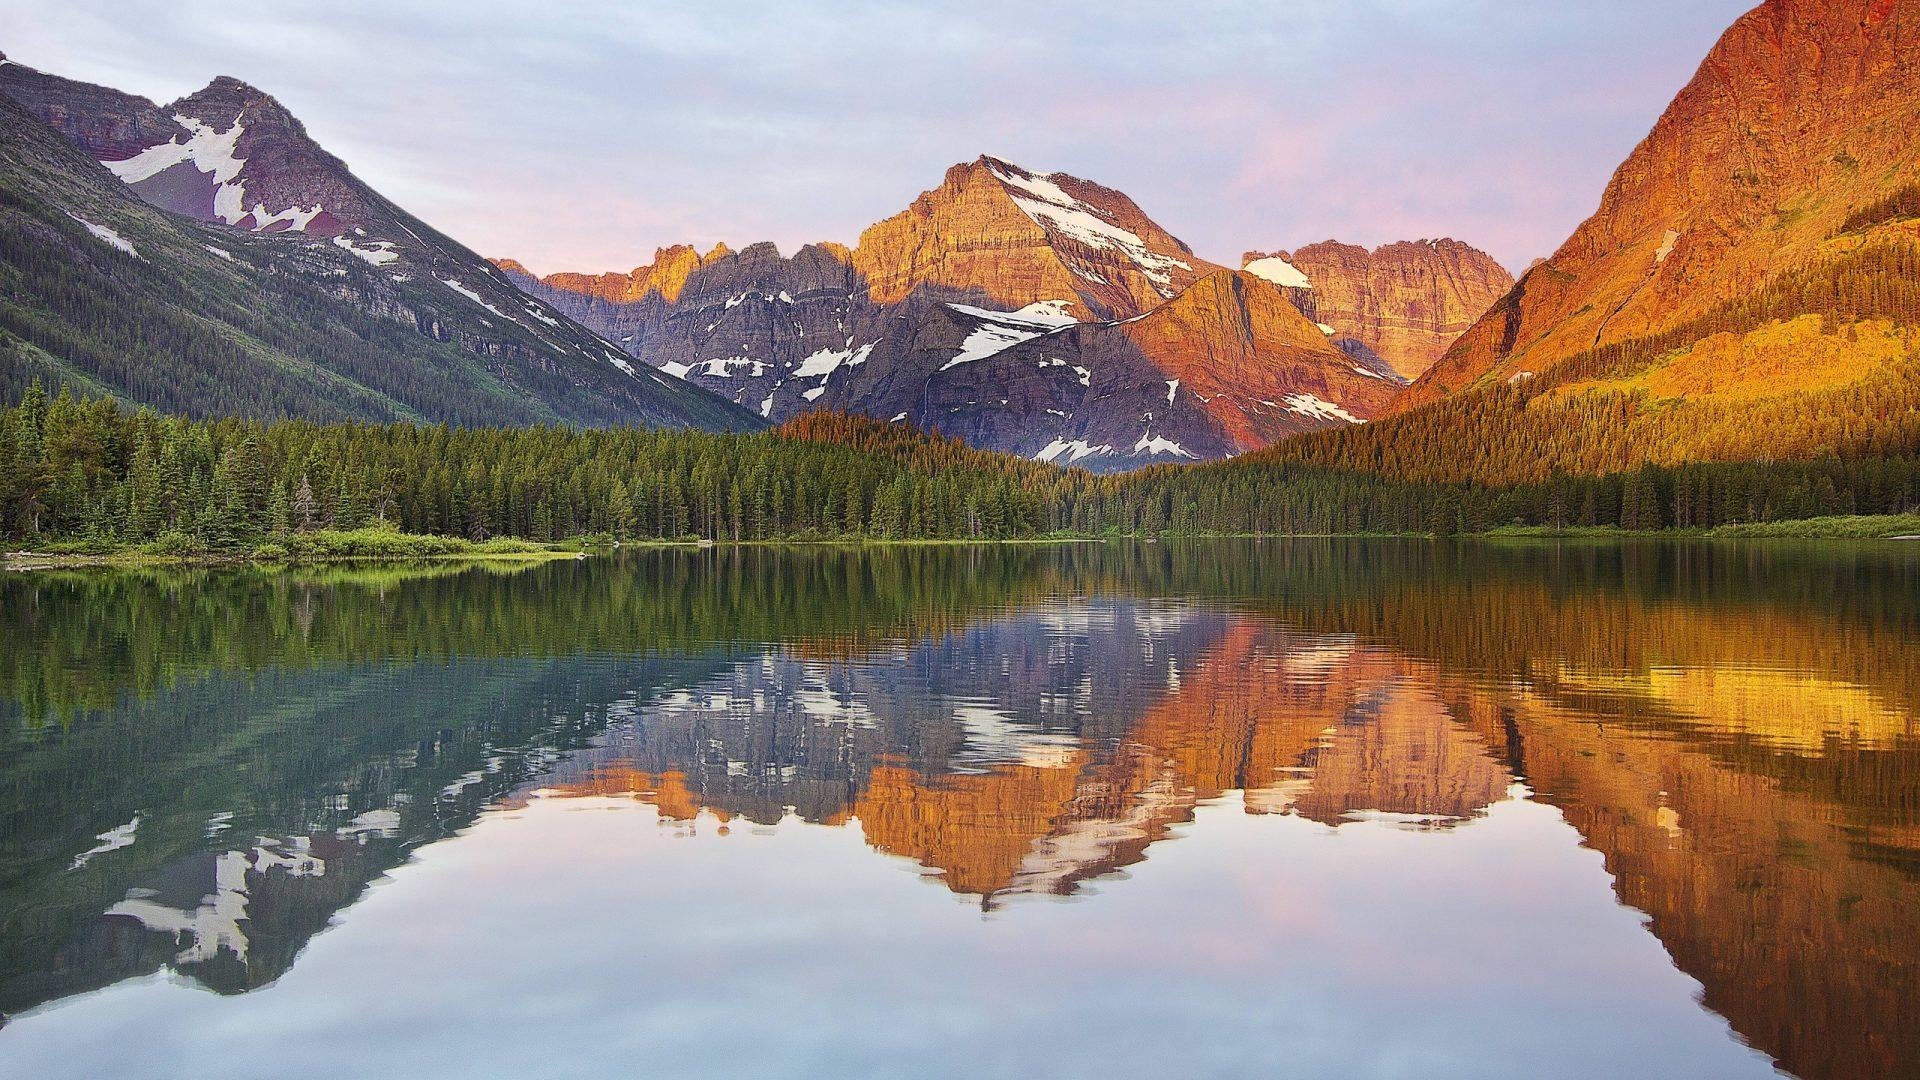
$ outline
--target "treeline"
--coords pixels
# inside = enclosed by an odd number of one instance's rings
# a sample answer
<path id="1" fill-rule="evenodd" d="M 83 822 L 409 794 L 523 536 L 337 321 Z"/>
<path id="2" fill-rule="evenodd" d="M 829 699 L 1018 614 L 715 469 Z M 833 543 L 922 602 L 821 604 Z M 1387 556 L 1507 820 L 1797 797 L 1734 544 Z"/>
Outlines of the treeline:
<path id="1" fill-rule="evenodd" d="M 34 386 L 17 406 L 0 410 L 0 537 L 11 543 L 156 544 L 167 551 L 238 550 L 308 532 L 382 525 L 413 533 L 483 540 L 500 536 L 545 541 L 595 534 L 624 539 L 1001 539 L 1048 534 L 1233 534 L 1468 533 L 1505 525 L 1705 528 L 1729 523 L 1920 511 L 1920 456 L 1909 453 L 1792 462 L 1646 466 L 1627 472 L 1561 473 L 1524 484 L 1405 483 L 1372 474 L 1262 458 L 1105 477 L 973 450 L 960 443 L 857 417 L 812 414 L 768 434 L 558 428 L 465 429 L 426 425 L 195 420 L 122 410 L 113 400 L 52 397 Z"/>
<path id="2" fill-rule="evenodd" d="M 1054 470 L 923 439 L 914 454 L 866 450 L 829 438 L 832 421 L 818 420 L 799 437 L 548 427 L 475 429 L 420 425 L 190 419 L 124 411 L 109 399 L 51 398 L 36 385 L 16 407 L 0 412 L 0 537 L 164 544 L 173 549 L 234 549 L 293 533 L 384 524 L 409 532 L 481 539 L 508 536 L 544 541 L 582 535 L 730 540 L 867 535 L 882 537 L 1007 538 L 1047 530 L 1045 491 L 1034 479 Z"/>
<path id="3" fill-rule="evenodd" d="M 1902 187 L 1885 197 L 1856 210 L 1848 217 L 1839 230 L 1840 234 L 1864 232 L 1878 225 L 1909 218 L 1920 218 L 1920 184 L 1910 184 Z"/>
<path id="4" fill-rule="evenodd" d="M 1632 530 L 1703 529 L 1729 524 L 1840 515 L 1909 513 L 1920 509 L 1920 457 L 1911 456 L 1782 463 L 1697 464 L 1678 467 L 1647 466 L 1628 472 L 1594 475 L 1558 474 L 1542 482 L 1499 487 L 1464 484 L 1401 484 L 1363 473 L 1338 472 L 1287 464 L 1223 464 L 1189 468 L 1160 468 L 1099 484 L 1081 496 L 1073 519 L 1093 531 L 1315 535 L 1373 533 L 1470 534 L 1513 525 L 1558 528 L 1609 526 Z"/>

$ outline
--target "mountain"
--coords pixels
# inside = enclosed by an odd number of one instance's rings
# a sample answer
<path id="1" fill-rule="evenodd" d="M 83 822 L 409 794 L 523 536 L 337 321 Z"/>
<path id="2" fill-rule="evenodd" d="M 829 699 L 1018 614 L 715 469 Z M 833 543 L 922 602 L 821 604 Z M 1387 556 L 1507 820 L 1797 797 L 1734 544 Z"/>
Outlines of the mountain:
<path id="1" fill-rule="evenodd" d="M 68 80 L 0 59 L 0 366 L 0 389 L 10 393 L 37 376 L 168 410 L 194 414 L 451 421 L 464 424 L 553 422 L 749 428 L 759 421 L 696 389 L 639 367 L 599 336 L 519 292 L 506 275 L 374 192 L 309 138 L 301 124 L 269 95 L 227 77 L 164 107 L 109 89 Z"/>
<path id="2" fill-rule="evenodd" d="M 554 274 L 537 280 L 511 259 L 497 262 L 521 288 L 610 338 L 653 367 L 701 385 L 777 423 L 821 408 L 851 412 L 962 438 L 977 447 L 1102 470 L 1233 456 L 1297 433 L 1360 422 L 1385 410 L 1403 382 L 1381 362 L 1346 355 L 1270 281 L 1201 260 L 1118 191 L 1060 173 L 1036 173 L 993 157 L 949 168 L 941 185 L 863 233 L 858 248 L 816 243 L 785 257 L 770 243 L 699 253 L 684 245 L 659 250 L 653 263 L 626 274 Z"/>
<path id="3" fill-rule="evenodd" d="M 1389 244 L 1373 250 L 1329 240 L 1290 252 L 1247 252 L 1243 266 L 1261 265 L 1283 283 L 1290 279 L 1289 268 L 1311 284 L 1289 293 L 1306 314 L 1336 331 L 1335 344 L 1356 357 L 1380 359 L 1403 378 L 1416 379 L 1444 354 L 1452 343 L 1513 287 L 1514 279 L 1491 255 L 1451 238 Z"/>
<path id="4" fill-rule="evenodd" d="M 1537 267 L 1416 386 L 1407 407 L 1493 380 L 1539 375 L 1592 350 L 1650 338 L 1697 320 L 1721 316 L 1792 271 L 1820 273 L 1880 245 L 1912 243 L 1913 199 L 1920 172 L 1920 3 L 1910 0 L 1769 0 L 1734 24 L 1607 186 L 1598 209 L 1547 262 Z M 1724 319 L 1728 332 L 1743 335 L 1762 329 L 1756 319 Z M 1688 391 L 1707 388 L 1684 378 Z"/>
<path id="5" fill-rule="evenodd" d="M 1190 248 L 1153 222 L 1123 193 L 1062 173 L 1035 173 L 997 158 L 985 157 L 949 168 L 940 186 L 921 195 L 908 209 L 864 230 L 852 260 L 878 303 L 894 303 L 927 285 L 980 290 L 994 306 L 1016 309 L 1035 303 L 1070 299 L 1082 313 L 1098 318 L 1122 319 L 1140 315 L 1219 268 L 1194 256 Z"/>
<path id="6" fill-rule="evenodd" d="M 1920 452 L 1920 14 L 1920 0 L 1769 0 L 1734 23 L 1607 186 L 1598 209 L 1550 259 L 1534 267 L 1393 405 L 1395 415 L 1362 431 L 1316 436 L 1273 452 L 1272 459 L 1375 471 L 1414 481 L 1534 482 L 1559 473 L 1601 473 L 1695 461 L 1873 458 Z"/>

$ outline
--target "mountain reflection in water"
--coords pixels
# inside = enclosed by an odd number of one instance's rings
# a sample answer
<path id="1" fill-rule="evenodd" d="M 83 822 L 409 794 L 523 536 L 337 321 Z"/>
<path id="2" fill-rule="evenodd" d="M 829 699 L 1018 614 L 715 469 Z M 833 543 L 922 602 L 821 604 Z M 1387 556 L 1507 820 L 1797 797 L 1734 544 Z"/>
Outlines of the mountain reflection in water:
<path id="1" fill-rule="evenodd" d="M 1258 1071 L 1361 1076 L 1406 1060 L 1435 1075 L 1715 1075 L 1888 1076 L 1920 1072 L 1920 1027 L 1907 1013 L 1920 987 L 1920 571 L 1888 549 L 1662 544 L 1569 547 L 1327 541 L 979 550 L 659 552 L 502 573 L 59 575 L 0 581 L 0 622 L 21 645 L 0 662 L 5 727 L 0 1056 L 50 1076 L 140 1070 L 110 1045 L 163 1042 L 192 1066 L 144 1056 L 156 1075 L 216 1072 L 220 1000 L 151 981 L 169 971 L 298 1037 L 372 1021 L 349 1005 L 354 988 L 422 983 L 415 997 L 460 997 L 465 971 L 435 944 L 498 929 L 569 981 L 521 1010 L 621 974 L 613 959 L 667 958 L 679 1004 L 626 1007 L 628 1051 L 701 1076 L 899 1072 L 908 1043 L 978 1065 L 1066 1073 Z M 729 959 L 808 999 L 841 991 L 891 1016 L 894 1037 L 844 1013 L 766 1032 L 702 1049 L 657 1025 L 737 999 Z M 1134 995 L 1044 1036 L 1016 1006 L 1028 993 L 1097 998 L 1096 984 Z M 978 909 L 973 923 L 917 926 L 926 887 Z M 1173 986 L 1186 1020 L 1139 1046 L 1153 1015 L 1127 1012 Z M 569 807 L 643 812 L 656 838 L 554 811 Z M 742 939 L 774 942 L 766 954 L 738 953 L 686 922 L 709 912 Z M 506 930 L 488 921 L 530 904 L 549 914 Z M 321 1057 L 311 1074 L 367 1069 L 365 1059 Z M 900 935 L 891 955 L 865 956 L 857 942 Z M 609 1060 L 585 1051 L 570 1072 L 593 1073 Z M 834 836 L 856 837 L 875 878 Z"/>

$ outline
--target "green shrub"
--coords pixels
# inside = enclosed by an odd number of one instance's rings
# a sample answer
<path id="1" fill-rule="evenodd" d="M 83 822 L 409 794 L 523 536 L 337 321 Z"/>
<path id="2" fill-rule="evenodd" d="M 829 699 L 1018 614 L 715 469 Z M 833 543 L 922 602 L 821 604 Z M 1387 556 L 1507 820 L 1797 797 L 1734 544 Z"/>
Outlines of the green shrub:
<path id="1" fill-rule="evenodd" d="M 549 550 L 544 545 L 520 539 L 503 537 L 489 540 L 477 545 L 474 549 L 477 553 L 494 554 L 524 554 L 539 553 Z"/>
<path id="2" fill-rule="evenodd" d="M 1756 523 L 1723 525 L 1710 531 L 1709 536 L 1741 538 L 1813 538 L 1872 539 L 1920 535 L 1920 514 L 1839 516 Z"/>
<path id="3" fill-rule="evenodd" d="M 195 537 L 183 530 L 171 529 L 163 532 L 143 548 L 144 553 L 162 556 L 188 556 L 200 553 L 204 548 Z"/>

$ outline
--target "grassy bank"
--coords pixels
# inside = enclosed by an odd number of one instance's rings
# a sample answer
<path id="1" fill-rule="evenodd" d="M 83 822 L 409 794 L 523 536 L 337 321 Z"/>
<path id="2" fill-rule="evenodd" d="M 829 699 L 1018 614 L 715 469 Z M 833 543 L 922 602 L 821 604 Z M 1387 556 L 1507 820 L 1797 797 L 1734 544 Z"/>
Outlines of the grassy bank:
<path id="1" fill-rule="evenodd" d="M 1717 539 L 1774 538 L 1801 539 L 1884 539 L 1920 537 L 1920 514 L 1833 516 L 1759 523 L 1728 524 L 1711 529 L 1626 530 L 1615 526 L 1598 526 L 1553 528 L 1548 526 L 1502 526 L 1479 535 L 1494 538 L 1609 539 L 1659 537 L 1701 537 Z"/>
<path id="2" fill-rule="evenodd" d="M 288 534 L 253 547 L 209 545 L 182 534 L 170 534 L 151 543 L 136 545 L 91 541 L 46 544 L 30 550 L 0 552 L 0 568 L 15 570 L 90 567 L 137 567 L 175 565 L 312 564 L 376 561 L 482 560 L 529 561 L 566 558 L 614 547 L 611 536 L 589 536 L 547 543 L 505 537 L 476 542 L 458 537 L 405 533 L 385 526 L 352 530 L 323 530 Z M 1721 526 L 1712 530 L 1631 531 L 1614 526 L 1563 527 L 1507 525 L 1467 536 L 1489 539 L 1562 539 L 1603 541 L 1640 538 L 1920 539 L 1920 514 L 1830 517 Z M 774 540 L 720 541 L 721 546 L 824 546 L 853 548 L 871 546 L 960 546 L 982 544 L 1036 545 L 1191 539 L 1304 539 L 1307 534 L 1234 534 L 1198 532 L 1135 536 L 1109 533 L 1098 536 L 1064 533 L 999 540 L 975 539 L 890 539 L 855 536 L 832 537 L 807 534 Z M 692 537 L 669 540 L 628 540 L 617 546 L 628 550 L 713 545 Z M 1315 534 L 1310 538 L 1422 538 L 1428 534 L 1396 533 Z"/>
<path id="3" fill-rule="evenodd" d="M 1920 514 L 1849 516 L 1824 517 L 1766 523 L 1723 525 L 1706 534 L 1715 537 L 1835 538 L 1864 539 L 1920 538 Z"/>
<path id="4" fill-rule="evenodd" d="M 544 544 L 507 537 L 476 542 L 462 538 L 404 533 L 390 528 L 373 527 L 354 530 L 324 530 L 289 534 L 251 547 L 209 544 L 180 533 L 166 535 L 151 543 L 135 545 L 93 541 L 58 544 L 0 554 L 0 565 L 15 570 L 96 566 L 127 567 L 170 565 L 275 564 L 302 564 L 357 561 L 484 560 L 535 560 L 573 557 L 584 544 Z"/>

